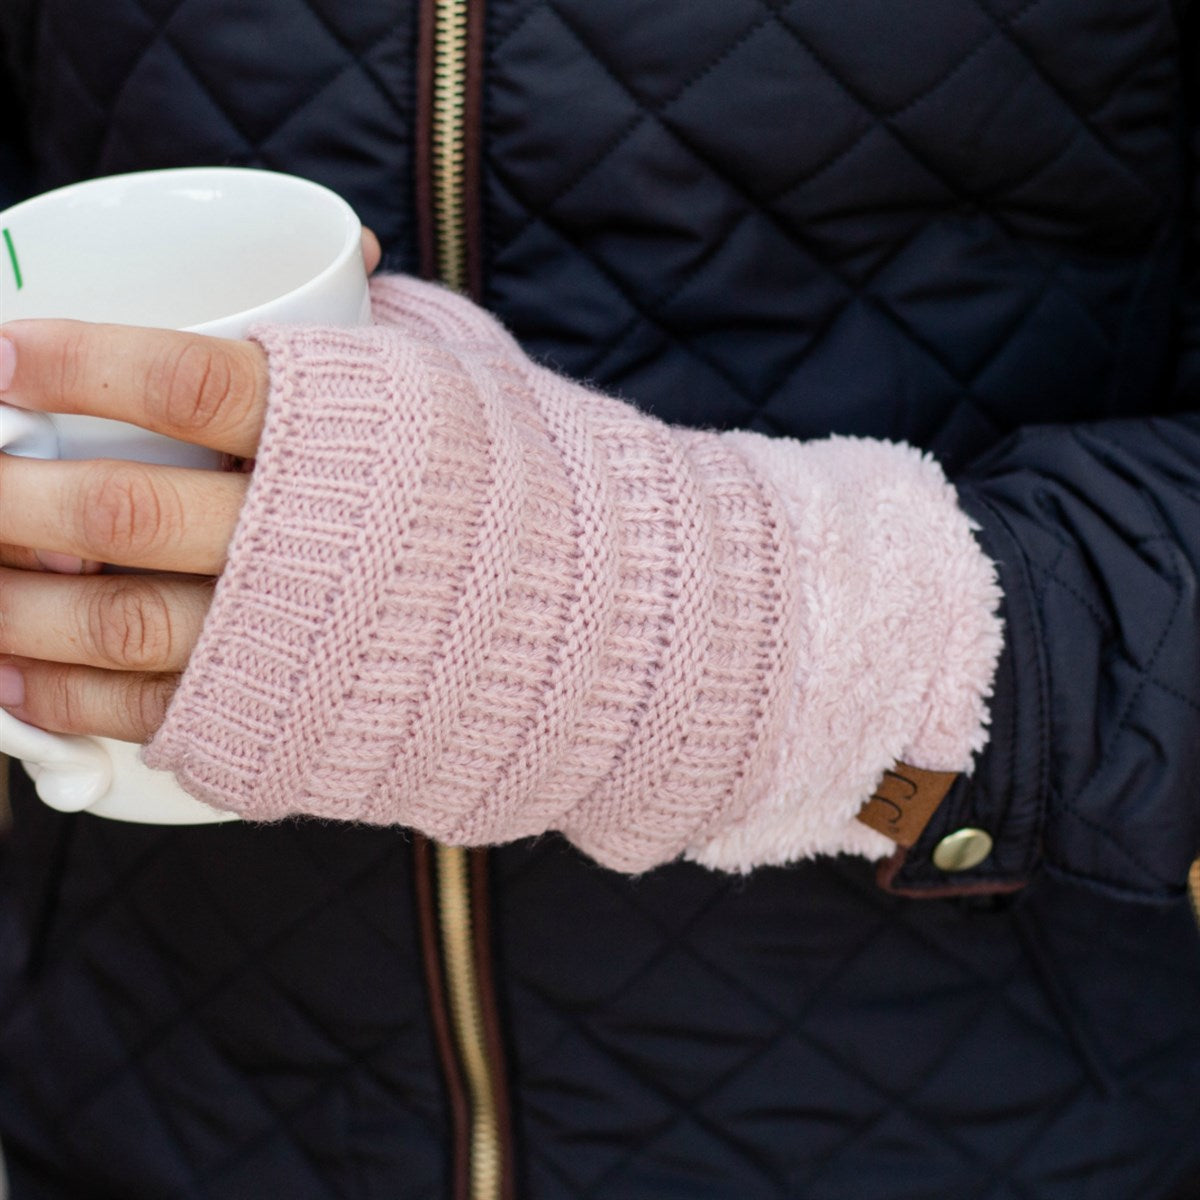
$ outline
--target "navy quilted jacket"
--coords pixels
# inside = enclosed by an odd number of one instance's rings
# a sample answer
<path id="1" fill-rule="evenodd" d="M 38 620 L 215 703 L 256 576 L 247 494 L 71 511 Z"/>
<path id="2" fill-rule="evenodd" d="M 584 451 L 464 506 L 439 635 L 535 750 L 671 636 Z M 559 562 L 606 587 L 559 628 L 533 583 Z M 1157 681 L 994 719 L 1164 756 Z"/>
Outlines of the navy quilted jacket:
<path id="1" fill-rule="evenodd" d="M 865 862 L 842 858 L 733 879 L 677 864 L 633 880 L 598 869 L 553 837 L 475 857 L 495 1064 L 501 1061 L 507 1194 L 539 1200 L 774 1200 L 1196 1200 L 1200 1195 L 1200 942 L 1184 890 L 1200 849 L 1200 6 L 1187 0 L 703 0 L 471 0 L 478 162 L 468 190 L 475 288 L 535 355 L 675 422 L 808 437 L 836 431 L 908 440 L 942 459 L 1002 576 L 1007 640 L 992 707 L 992 739 L 971 780 L 959 780 L 918 845 L 876 877 Z M 428 849 L 402 832 L 315 823 L 158 830 L 50 813 L 14 778 L 15 821 L 4 851 L 0 908 L 0 1131 L 16 1200 L 364 1200 L 472 1195 L 463 1173 L 463 1087 L 446 1061 L 420 886 Z M 0 29 L 7 71 L 0 186 L 9 198 L 93 174 L 196 162 L 256 163 L 316 177 L 345 194 L 382 237 L 390 269 L 427 270 L 429 234 L 421 137 L 425 7 L 415 0 L 133 0 L 4 0 Z M 931 850 L 962 826 L 990 832 L 994 851 L 970 871 L 939 872 Z"/>

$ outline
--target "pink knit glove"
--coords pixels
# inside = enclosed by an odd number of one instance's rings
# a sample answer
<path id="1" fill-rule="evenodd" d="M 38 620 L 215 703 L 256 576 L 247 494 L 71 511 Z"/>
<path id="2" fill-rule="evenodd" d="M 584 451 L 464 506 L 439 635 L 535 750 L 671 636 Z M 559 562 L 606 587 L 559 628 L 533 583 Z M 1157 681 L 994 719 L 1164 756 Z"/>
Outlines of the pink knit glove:
<path id="1" fill-rule="evenodd" d="M 256 335 L 270 357 L 271 394 L 266 427 L 242 518 L 199 645 L 146 759 L 209 803 L 260 821 L 297 813 L 413 827 L 443 842 L 476 845 L 558 830 L 604 865 L 638 872 L 682 855 L 730 871 L 842 850 L 880 858 L 893 844 L 853 818 L 893 759 L 933 769 L 964 770 L 985 740 L 986 700 L 1001 643 L 995 577 L 936 462 L 903 445 L 841 438 L 812 443 L 674 429 L 532 364 L 495 320 L 467 301 L 435 286 L 393 276 L 374 283 L 377 326 L 354 330 L 263 328 Z"/>

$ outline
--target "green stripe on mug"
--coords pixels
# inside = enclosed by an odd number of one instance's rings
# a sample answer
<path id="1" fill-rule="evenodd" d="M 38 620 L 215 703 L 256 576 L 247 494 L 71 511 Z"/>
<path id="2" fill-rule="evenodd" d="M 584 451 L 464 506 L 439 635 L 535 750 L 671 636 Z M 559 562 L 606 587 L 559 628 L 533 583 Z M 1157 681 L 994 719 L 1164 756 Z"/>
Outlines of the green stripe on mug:
<path id="1" fill-rule="evenodd" d="M 8 228 L 3 228 L 3 237 L 12 266 L 18 291 L 23 288 L 23 279 L 13 241 L 10 232 Z"/>

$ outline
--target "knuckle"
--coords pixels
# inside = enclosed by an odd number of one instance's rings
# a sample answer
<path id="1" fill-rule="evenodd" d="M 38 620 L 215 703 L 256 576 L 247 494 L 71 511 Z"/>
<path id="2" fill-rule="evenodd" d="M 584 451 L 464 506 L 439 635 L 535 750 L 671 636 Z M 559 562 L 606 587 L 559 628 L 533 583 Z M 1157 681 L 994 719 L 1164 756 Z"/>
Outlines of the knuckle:
<path id="1" fill-rule="evenodd" d="M 75 687 L 73 673 L 68 669 L 60 667 L 46 672 L 42 681 L 39 719 L 51 728 L 66 732 L 82 731 L 86 726 L 86 704 L 79 688 Z"/>
<path id="2" fill-rule="evenodd" d="M 87 377 L 90 345 L 85 326 L 71 322 L 64 324 L 57 336 L 53 351 L 50 357 L 46 391 L 52 408 L 57 408 L 67 411 L 71 411 L 71 397 L 77 394 Z"/>
<path id="3" fill-rule="evenodd" d="M 85 628 L 93 652 L 105 665 L 127 669 L 151 669 L 169 655 L 172 639 L 169 607 L 157 592 L 129 579 L 110 577 L 105 586 L 94 591 L 87 605 Z"/>
<path id="4" fill-rule="evenodd" d="M 152 381 L 153 391 L 152 399 L 161 405 L 164 422 L 172 430 L 200 437 L 210 430 L 224 425 L 240 395 L 243 381 L 234 361 L 215 340 L 187 337 L 164 352 Z"/>
<path id="5" fill-rule="evenodd" d="M 92 557 L 114 562 L 134 564 L 140 559 L 178 534 L 180 522 L 176 508 L 156 487 L 148 471 L 137 463 L 98 463 L 84 479 L 80 501 L 82 541 Z"/>
<path id="6" fill-rule="evenodd" d="M 165 718 L 168 707 L 178 684 L 178 676 L 151 675 L 130 679 L 126 692 L 126 715 L 130 728 L 142 737 L 148 737 L 159 728 Z"/>

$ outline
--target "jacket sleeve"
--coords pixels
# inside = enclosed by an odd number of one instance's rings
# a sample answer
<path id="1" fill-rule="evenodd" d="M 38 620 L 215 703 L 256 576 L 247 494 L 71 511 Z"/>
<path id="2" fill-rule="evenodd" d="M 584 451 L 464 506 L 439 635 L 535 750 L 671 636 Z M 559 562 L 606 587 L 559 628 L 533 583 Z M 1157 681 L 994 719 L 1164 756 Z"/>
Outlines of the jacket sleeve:
<path id="1" fill-rule="evenodd" d="M 955 480 L 964 506 L 980 526 L 979 537 L 998 567 L 1005 599 L 1006 644 L 992 700 L 992 739 L 972 778 L 959 781 L 913 851 L 890 864 L 887 882 L 898 891 L 935 895 L 954 889 L 984 890 L 1019 886 L 1037 866 L 1124 898 L 1167 901 L 1184 890 L 1189 864 L 1200 852 L 1200 170 L 1200 124 L 1193 115 L 1189 150 L 1192 166 L 1190 241 L 1183 237 L 1171 377 L 1147 383 L 1144 417 L 1024 429 Z M 961 827 L 982 827 L 996 839 L 993 854 L 975 870 L 947 878 L 932 865 L 931 850 L 946 833 Z M 1200 82 L 1200 29 L 1193 25 L 1193 69 L 1193 91 Z"/>

